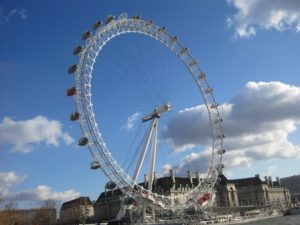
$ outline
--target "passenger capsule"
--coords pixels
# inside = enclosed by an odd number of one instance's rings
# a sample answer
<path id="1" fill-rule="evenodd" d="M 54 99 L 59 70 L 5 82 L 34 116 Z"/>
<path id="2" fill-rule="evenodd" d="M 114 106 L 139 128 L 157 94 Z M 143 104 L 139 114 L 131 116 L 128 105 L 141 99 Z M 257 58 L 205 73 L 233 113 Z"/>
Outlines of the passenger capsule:
<path id="1" fill-rule="evenodd" d="M 91 169 L 95 170 L 100 168 L 101 166 L 100 167 L 100 162 L 98 161 L 93 161 L 90 166 Z"/>
<path id="2" fill-rule="evenodd" d="M 106 20 L 105 23 L 107 24 L 111 23 L 114 19 L 114 16 L 109 15 Z"/>
<path id="3" fill-rule="evenodd" d="M 197 65 L 197 61 L 196 60 L 192 60 L 189 64 L 189 67 L 193 67 L 193 66 Z"/>
<path id="4" fill-rule="evenodd" d="M 213 92 L 213 88 L 209 87 L 205 89 L 204 92 L 206 94 L 212 93 Z"/>
<path id="5" fill-rule="evenodd" d="M 116 188 L 116 184 L 114 182 L 110 181 L 106 183 L 105 188 L 105 189 L 112 190 L 115 188 Z"/>
<path id="6" fill-rule="evenodd" d="M 147 28 L 148 27 L 153 25 L 153 20 L 148 20 L 146 24 Z"/>
<path id="7" fill-rule="evenodd" d="M 77 70 L 77 65 L 75 64 L 71 66 L 68 68 L 68 73 L 71 74 L 75 73 Z"/>
<path id="8" fill-rule="evenodd" d="M 217 154 L 223 154 L 227 151 L 224 149 L 219 149 L 218 151 L 217 149 Z"/>
<path id="9" fill-rule="evenodd" d="M 206 78 L 206 74 L 205 73 L 201 73 L 199 76 L 199 79 L 202 80 Z"/>
<path id="10" fill-rule="evenodd" d="M 218 133 L 216 137 L 220 139 L 223 138 L 227 137 L 226 136 L 224 133 L 220 133 L 219 135 Z"/>
<path id="11" fill-rule="evenodd" d="M 212 103 L 210 106 L 211 109 L 217 108 L 218 107 L 218 103 Z"/>
<path id="12" fill-rule="evenodd" d="M 82 40 L 86 40 L 91 37 L 91 32 L 89 31 L 85 31 L 82 36 L 81 38 Z"/>
<path id="13" fill-rule="evenodd" d="M 83 48 L 82 46 L 78 46 L 74 48 L 73 53 L 75 55 L 77 55 L 82 52 Z"/>
<path id="14" fill-rule="evenodd" d="M 93 29 L 95 30 L 101 27 L 102 23 L 102 21 L 96 21 L 93 25 Z"/>
<path id="15" fill-rule="evenodd" d="M 78 140 L 78 145 L 81 146 L 85 146 L 88 142 L 88 138 L 87 137 L 83 137 Z"/>
<path id="16" fill-rule="evenodd" d="M 184 54 L 188 52 L 188 48 L 182 48 L 180 52 L 180 55 Z"/>
<path id="17" fill-rule="evenodd" d="M 139 15 L 135 15 L 131 18 L 134 19 L 139 20 L 141 17 Z"/>
<path id="18" fill-rule="evenodd" d="M 207 192 L 208 193 L 204 193 L 197 201 L 201 206 L 205 206 L 208 202 L 208 201 L 211 197 L 211 194 Z"/>
<path id="19" fill-rule="evenodd" d="M 163 32 L 167 29 L 164 27 L 160 27 L 159 29 L 158 27 L 158 32 Z"/>
<path id="20" fill-rule="evenodd" d="M 78 119 L 80 115 L 78 112 L 74 112 L 76 113 L 72 113 L 70 116 L 70 120 L 72 121 L 74 121 L 78 120 Z"/>
<path id="21" fill-rule="evenodd" d="M 224 169 L 225 165 L 224 167 L 224 164 L 219 164 L 221 165 L 218 165 L 217 164 L 216 169 L 220 171 L 220 170 Z"/>
<path id="22" fill-rule="evenodd" d="M 223 119 L 220 117 L 218 117 L 218 118 L 214 120 L 214 122 L 215 124 L 223 122 Z"/>
<path id="23" fill-rule="evenodd" d="M 75 87 L 71 87 L 73 88 L 69 88 L 67 91 L 67 96 L 74 96 L 75 95 L 77 91 Z"/>
<path id="24" fill-rule="evenodd" d="M 171 36 L 171 43 L 173 43 L 177 41 L 177 36 L 173 36 L 172 38 Z"/>

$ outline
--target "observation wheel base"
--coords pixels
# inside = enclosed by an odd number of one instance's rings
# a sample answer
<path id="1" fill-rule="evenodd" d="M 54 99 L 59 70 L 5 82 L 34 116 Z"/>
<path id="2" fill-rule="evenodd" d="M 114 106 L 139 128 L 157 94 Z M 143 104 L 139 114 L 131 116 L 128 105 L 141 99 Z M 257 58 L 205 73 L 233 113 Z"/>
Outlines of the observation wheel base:
<path id="1" fill-rule="evenodd" d="M 154 225 L 163 224 L 172 224 L 176 225 L 185 224 L 202 224 L 203 221 L 208 221 L 212 219 L 214 215 L 211 211 L 207 210 L 207 207 L 211 207 L 213 205 L 213 201 L 209 201 L 203 208 L 198 205 L 184 209 L 165 209 L 157 207 L 153 207 L 153 205 L 149 204 L 140 205 L 139 209 L 132 210 L 132 208 L 127 209 L 129 210 L 127 214 L 128 216 L 130 213 L 130 223 L 135 225 L 140 224 L 150 224 Z M 126 221 L 126 219 L 123 220 Z"/>

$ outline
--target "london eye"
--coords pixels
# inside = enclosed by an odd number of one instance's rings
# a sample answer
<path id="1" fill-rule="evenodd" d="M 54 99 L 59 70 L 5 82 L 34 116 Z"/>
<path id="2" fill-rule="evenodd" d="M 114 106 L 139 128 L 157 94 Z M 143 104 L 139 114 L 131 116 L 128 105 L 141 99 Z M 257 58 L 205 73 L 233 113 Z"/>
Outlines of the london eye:
<path id="1" fill-rule="evenodd" d="M 218 105 L 213 94 L 214 90 L 208 83 L 206 74 L 200 69 L 198 61 L 192 56 L 188 48 L 180 42 L 178 38 L 167 31 L 165 27 L 158 26 L 151 20 L 144 20 L 137 16 L 130 18 L 126 14 L 122 14 L 117 18 L 108 15 L 105 22 L 97 21 L 93 26 L 93 31 L 83 32 L 82 39 L 85 43 L 74 48 L 73 54 L 79 57 L 78 63 L 69 67 L 68 72 L 74 75 L 75 84 L 67 90 L 67 96 L 74 96 L 76 104 L 76 110 L 71 114 L 70 119 L 79 122 L 83 136 L 78 141 L 79 146 L 87 146 L 93 158 L 91 169 L 100 169 L 110 180 L 106 187 L 111 189 L 118 188 L 133 202 L 150 205 L 156 208 L 179 210 L 195 205 L 201 208 L 207 207 L 208 203 L 213 202 L 214 186 L 218 179 L 218 175 L 222 167 L 222 157 L 225 152 L 223 145 L 224 134 L 222 128 L 222 119 L 220 115 Z M 122 99 L 122 93 L 115 101 L 112 93 L 108 93 L 107 89 L 110 84 L 105 84 L 105 79 L 101 80 L 101 86 L 93 81 L 107 75 L 103 73 L 95 74 L 96 66 L 109 51 L 104 50 L 119 37 L 126 36 L 130 39 L 132 34 L 144 38 L 150 39 L 175 56 L 177 64 L 181 64 L 186 73 L 179 76 L 186 76 L 190 83 L 190 88 L 194 90 L 196 100 L 205 108 L 208 127 L 209 144 L 206 148 L 209 154 L 206 160 L 206 169 L 201 172 L 202 178 L 200 182 L 190 190 L 182 194 L 170 196 L 159 193 L 153 190 L 153 184 L 156 175 L 155 171 L 161 171 L 163 150 L 159 148 L 173 148 L 169 141 L 166 145 L 161 144 L 162 140 L 161 133 L 166 131 L 166 127 L 170 117 L 183 108 L 170 98 L 160 98 L 159 92 L 163 93 L 167 90 L 161 88 L 152 88 L 148 79 L 153 79 L 141 73 L 133 79 L 126 77 L 129 73 L 125 73 L 125 77 L 117 77 L 112 74 L 107 78 L 116 80 L 125 86 L 131 81 L 137 83 L 131 87 L 124 87 L 128 91 L 133 92 L 136 99 L 135 103 L 126 102 L 126 98 Z M 106 123 L 99 112 L 104 110 L 103 114 L 113 116 L 117 122 L 119 112 L 123 110 L 125 102 L 127 107 L 136 107 L 126 115 L 135 115 L 132 120 L 144 128 L 138 131 L 139 138 L 136 142 L 136 136 L 132 133 L 132 149 L 137 149 L 133 154 L 135 160 L 127 160 L 127 165 L 122 164 L 121 159 L 130 154 L 122 146 L 118 146 L 118 155 L 113 151 L 110 144 L 113 140 L 105 140 L 106 134 L 104 130 L 115 126 L 111 124 L 102 130 Z M 114 111 L 113 107 L 101 106 L 100 110 L 94 108 L 98 105 L 102 105 L 101 98 L 94 100 L 97 95 L 97 91 L 102 91 L 109 100 L 109 104 L 118 100 L 119 107 Z M 179 174 L 180 163 L 178 159 L 170 163 L 165 163 L 166 167 Z M 165 84 L 176 82 L 176 77 L 180 74 L 175 74 L 166 80 Z M 147 177 L 147 185 L 141 185 L 141 178 L 144 172 Z M 148 102 L 148 107 L 138 108 L 141 101 Z M 163 64 L 161 57 L 157 56 L 153 58 Z M 118 70 L 119 64 L 114 65 L 112 70 Z M 140 92 L 134 92 L 134 88 L 140 89 Z M 137 57 L 133 60 L 141 59 L 143 57 Z M 127 134 L 120 137 L 127 138 Z M 147 93 L 141 97 L 142 92 Z M 113 132 L 118 133 L 121 129 Z M 128 128 L 133 128 L 133 124 Z M 193 149 L 198 148 L 193 145 Z M 169 130 L 173 128 L 169 126 Z"/>

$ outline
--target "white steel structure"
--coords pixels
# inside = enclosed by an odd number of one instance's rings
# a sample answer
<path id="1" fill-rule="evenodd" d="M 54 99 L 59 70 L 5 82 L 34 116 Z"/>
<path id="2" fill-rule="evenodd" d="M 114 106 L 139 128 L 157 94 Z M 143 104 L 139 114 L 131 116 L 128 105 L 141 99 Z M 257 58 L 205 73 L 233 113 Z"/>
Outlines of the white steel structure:
<path id="1" fill-rule="evenodd" d="M 201 71 L 196 60 L 192 57 L 187 48 L 178 41 L 177 37 L 168 33 L 164 27 L 160 27 L 154 24 L 152 20 L 148 21 L 142 20 L 138 15 L 131 18 L 127 18 L 127 14 L 122 14 L 116 19 L 110 16 L 106 19 L 106 23 L 96 22 L 94 25 L 95 33 L 85 32 L 81 39 L 87 40 L 84 47 L 79 46 L 74 49 L 74 54 L 79 54 L 79 63 L 70 67 L 69 73 L 75 73 L 75 87 L 69 89 L 67 95 L 75 97 L 77 107 L 77 111 L 71 115 L 71 120 L 79 120 L 83 135 L 79 141 L 79 145 L 87 145 L 94 160 L 90 167 L 93 169 L 101 168 L 103 172 L 110 180 L 110 186 L 120 188 L 125 195 L 130 197 L 139 203 L 148 205 L 158 208 L 176 210 L 186 208 L 193 204 L 203 209 L 213 198 L 214 192 L 213 188 L 218 178 L 219 171 L 221 167 L 222 156 L 225 151 L 223 147 L 223 141 L 224 135 L 221 124 L 222 120 L 219 114 L 218 105 L 215 100 L 212 87 L 208 84 L 205 73 Z M 91 88 L 92 84 L 93 70 L 97 57 L 104 46 L 115 37 L 119 35 L 125 35 L 128 33 L 136 33 L 150 37 L 160 42 L 176 54 L 192 76 L 202 96 L 208 112 L 210 123 L 212 144 L 211 149 L 211 157 L 207 175 L 197 187 L 185 194 L 178 196 L 171 197 L 157 194 L 151 191 L 155 164 L 156 142 L 158 127 L 159 116 L 170 110 L 172 106 L 168 103 L 157 108 L 154 111 L 143 117 L 143 122 L 152 121 L 146 139 L 133 175 L 127 174 L 114 158 L 105 142 L 102 138 L 95 116 L 93 108 Z M 136 182 L 137 177 L 150 141 L 151 141 L 151 163 L 148 190 L 141 186 Z"/>

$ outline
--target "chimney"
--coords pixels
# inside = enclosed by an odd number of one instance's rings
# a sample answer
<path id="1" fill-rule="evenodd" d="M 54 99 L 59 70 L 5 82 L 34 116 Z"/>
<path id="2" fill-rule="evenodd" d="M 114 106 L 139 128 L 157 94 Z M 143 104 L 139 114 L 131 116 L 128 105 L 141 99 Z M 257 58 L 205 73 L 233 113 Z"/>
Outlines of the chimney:
<path id="1" fill-rule="evenodd" d="M 270 176 L 268 177 L 269 181 L 269 185 L 272 186 L 273 186 L 272 177 Z"/>
<path id="2" fill-rule="evenodd" d="M 191 184 L 193 183 L 192 178 L 192 174 L 191 170 L 188 170 L 187 173 L 187 177 L 189 181 L 190 185 Z"/>
<path id="3" fill-rule="evenodd" d="M 279 186 L 281 186 L 281 181 L 279 177 L 276 177 L 276 180 Z"/>
<path id="4" fill-rule="evenodd" d="M 269 181 L 267 176 L 263 177 L 265 178 L 265 181 L 269 187 Z"/>
<path id="5" fill-rule="evenodd" d="M 198 185 L 200 183 L 201 179 L 200 180 L 200 175 L 198 171 L 196 171 L 195 175 L 196 173 L 196 178 L 198 182 Z"/>
<path id="6" fill-rule="evenodd" d="M 260 179 L 260 175 L 259 174 L 255 174 L 255 177 Z"/>
<path id="7" fill-rule="evenodd" d="M 169 169 L 171 180 L 172 178 L 172 182 L 175 183 L 175 174 L 172 168 L 170 171 Z"/>
<path id="8" fill-rule="evenodd" d="M 147 186 L 148 178 L 146 174 L 144 174 L 144 186 L 146 187 Z"/>
<path id="9" fill-rule="evenodd" d="M 156 187 L 157 181 L 157 172 L 154 172 L 154 175 L 153 182 Z"/>

